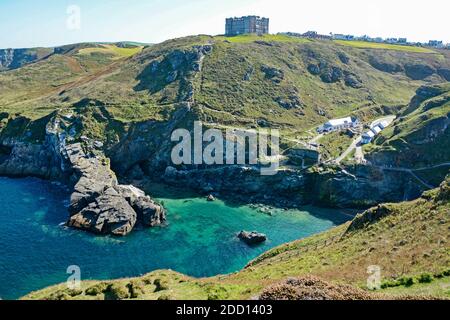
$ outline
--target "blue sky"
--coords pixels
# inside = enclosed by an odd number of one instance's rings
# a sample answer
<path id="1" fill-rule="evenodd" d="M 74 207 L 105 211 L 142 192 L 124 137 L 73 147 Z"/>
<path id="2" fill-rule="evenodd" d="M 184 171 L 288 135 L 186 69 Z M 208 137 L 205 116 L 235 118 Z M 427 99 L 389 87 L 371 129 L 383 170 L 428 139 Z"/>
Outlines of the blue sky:
<path id="1" fill-rule="evenodd" d="M 450 6 L 446 0 L 379 0 L 375 2 L 358 0 L 316 0 L 312 1 L 292 0 L 125 0 L 0 0 L 0 48 L 17 47 L 52 46 L 71 43 L 93 41 L 120 41 L 125 40 L 152 43 L 160 42 L 171 38 L 195 34 L 220 34 L 224 32 L 224 19 L 228 16 L 238 16 L 250 14 L 262 15 L 270 18 L 270 28 L 272 33 L 287 31 L 302 32 L 314 30 L 324 33 L 349 33 L 358 35 L 367 34 L 372 36 L 393 37 L 405 37 L 414 41 L 426 41 L 430 39 L 436 39 L 450 42 L 450 21 L 448 17 Z M 71 29 L 67 27 L 68 14 L 66 9 L 73 4 L 80 8 L 80 29 Z"/>

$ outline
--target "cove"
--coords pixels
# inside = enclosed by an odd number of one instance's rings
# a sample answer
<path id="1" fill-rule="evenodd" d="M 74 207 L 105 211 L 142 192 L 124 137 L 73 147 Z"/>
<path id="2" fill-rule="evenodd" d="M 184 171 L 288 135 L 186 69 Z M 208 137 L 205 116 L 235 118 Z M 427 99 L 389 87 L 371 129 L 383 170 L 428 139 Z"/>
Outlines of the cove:
<path id="1" fill-rule="evenodd" d="M 267 215 L 249 206 L 235 205 L 221 201 L 209 202 L 205 199 L 174 192 L 167 192 L 161 187 L 151 194 L 164 204 L 168 212 L 168 226 L 149 229 L 138 229 L 125 238 L 102 237 L 67 228 L 61 224 L 66 221 L 69 194 L 64 187 L 34 178 L 14 179 L 0 177 L 0 299 L 16 299 L 32 291 L 65 281 L 69 275 L 66 271 L 68 266 L 75 265 L 80 266 L 82 279 L 109 279 L 138 276 L 159 269 L 172 269 L 191 276 L 202 277 L 233 272 L 242 268 L 251 260 L 274 246 L 321 232 L 349 220 L 351 216 L 340 211 L 310 207 L 299 210 L 273 210 L 272 215 Z M 251 248 L 235 237 L 240 230 L 259 231 L 267 234 L 269 240 L 261 245 Z"/>

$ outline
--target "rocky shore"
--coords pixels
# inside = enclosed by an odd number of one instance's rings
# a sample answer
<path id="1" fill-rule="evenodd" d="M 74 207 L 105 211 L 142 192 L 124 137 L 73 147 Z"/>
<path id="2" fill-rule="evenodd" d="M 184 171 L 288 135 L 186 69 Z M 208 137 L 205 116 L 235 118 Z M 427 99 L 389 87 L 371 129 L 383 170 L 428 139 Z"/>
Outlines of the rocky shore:
<path id="1" fill-rule="evenodd" d="M 258 168 L 241 166 L 226 166 L 209 169 L 178 170 L 170 166 L 165 171 L 162 178 L 165 183 L 180 187 L 188 187 L 202 194 L 214 194 L 224 198 L 229 198 L 246 203 L 260 203 L 282 208 L 293 208 L 304 205 L 311 204 L 319 206 L 339 208 L 367 208 L 382 202 L 397 202 L 417 198 L 424 190 L 423 186 L 406 173 L 386 170 L 366 165 L 356 165 L 349 167 L 329 166 L 319 167 L 312 170 L 296 170 L 288 169 L 279 171 L 276 176 L 261 176 Z"/>
<path id="2" fill-rule="evenodd" d="M 90 143 L 74 143 L 66 133 L 59 118 L 55 115 L 46 126 L 45 138 L 38 143 L 32 143 L 23 137 L 7 137 L 2 140 L 2 155 L 0 159 L 0 175 L 17 177 L 32 176 L 64 182 L 73 190 L 70 199 L 68 226 L 99 234 L 109 234 L 119 236 L 128 235 L 139 222 L 142 226 L 152 227 L 163 224 L 166 220 L 165 208 L 155 202 L 141 190 L 131 185 L 120 185 L 114 172 L 110 169 L 109 160 L 100 152 L 96 152 Z"/>
<path id="3" fill-rule="evenodd" d="M 138 224 L 153 227 L 164 223 L 166 219 L 164 208 L 157 204 L 141 190 L 129 185 L 119 185 L 115 172 L 125 181 L 156 181 L 175 186 L 191 189 L 206 196 L 212 195 L 247 203 L 259 203 L 281 208 L 293 208 L 308 204 L 338 208 L 366 208 L 384 202 L 396 202 L 418 198 L 425 188 L 407 172 L 385 170 L 368 165 L 338 166 L 325 165 L 305 170 L 282 169 L 275 176 L 262 176 L 257 167 L 232 165 L 212 167 L 173 167 L 169 160 L 171 147 L 169 134 L 179 121 L 190 115 L 190 105 L 182 107 L 164 124 L 149 121 L 135 124 L 117 142 L 107 144 L 84 136 L 76 137 L 73 128 L 79 119 L 73 116 L 64 116 L 56 112 L 44 119 L 40 119 L 44 125 L 36 129 L 38 139 L 30 139 L 28 131 L 12 132 L 11 128 L 21 127 L 19 118 L 10 121 L 0 137 L 0 175 L 17 176 L 32 176 L 64 182 L 73 190 L 70 201 L 68 225 L 77 228 L 100 234 L 127 235 Z"/>

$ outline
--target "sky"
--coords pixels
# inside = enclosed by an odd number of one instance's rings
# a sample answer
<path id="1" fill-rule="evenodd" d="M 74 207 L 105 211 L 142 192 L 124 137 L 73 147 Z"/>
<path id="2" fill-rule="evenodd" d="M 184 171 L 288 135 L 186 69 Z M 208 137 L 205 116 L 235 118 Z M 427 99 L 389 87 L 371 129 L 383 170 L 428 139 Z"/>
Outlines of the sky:
<path id="1" fill-rule="evenodd" d="M 156 43 L 173 38 L 197 34 L 224 34 L 225 17 L 249 15 L 258 15 L 270 18 L 270 32 L 304 32 L 313 30 L 323 34 L 338 33 L 387 37 L 406 37 L 410 41 L 442 40 L 450 44 L 450 0 L 379 0 L 375 1 L 353 0 L 221 0 L 31 0 L 0 0 L 0 48 L 19 48 L 45 46 L 47 47 L 80 42 L 100 42 L 133 41 L 148 43 Z"/>

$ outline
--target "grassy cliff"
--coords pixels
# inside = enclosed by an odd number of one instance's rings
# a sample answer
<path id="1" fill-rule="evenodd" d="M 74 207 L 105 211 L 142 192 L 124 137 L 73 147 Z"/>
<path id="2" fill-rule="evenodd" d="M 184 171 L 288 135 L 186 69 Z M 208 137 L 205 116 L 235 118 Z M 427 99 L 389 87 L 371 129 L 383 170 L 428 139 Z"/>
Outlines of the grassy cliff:
<path id="1" fill-rule="evenodd" d="M 295 132 L 302 132 L 322 122 L 327 118 L 357 113 L 362 117 L 370 118 L 387 111 L 386 107 L 406 105 L 418 87 L 424 83 L 443 82 L 450 67 L 447 51 L 415 50 L 399 51 L 397 47 L 387 45 L 382 48 L 361 47 L 332 41 L 316 41 L 284 36 L 244 36 L 227 38 L 223 37 L 197 36 L 171 40 L 150 47 L 126 47 L 109 44 L 84 44 L 62 47 L 49 56 L 17 69 L 0 73 L 0 108 L 4 111 L 33 118 L 44 116 L 54 110 L 71 110 L 82 100 L 95 101 L 105 106 L 115 118 L 125 121 L 153 119 L 175 104 L 189 99 L 181 92 L 192 89 L 192 100 L 203 120 L 227 124 L 269 124 Z M 193 66 L 196 62 L 192 57 L 194 46 L 211 45 L 213 50 L 200 61 L 201 66 Z"/>
<path id="2" fill-rule="evenodd" d="M 330 118 L 355 115 L 365 123 L 386 114 L 400 114 L 399 119 L 376 140 L 370 156 L 382 163 L 416 168 L 423 166 L 434 172 L 424 174 L 433 177 L 435 171 L 449 168 L 433 167 L 448 159 L 448 82 L 450 78 L 450 54 L 448 50 L 432 50 L 414 47 L 305 39 L 281 35 L 224 37 L 201 35 L 170 40 L 156 45 L 86 43 L 44 50 L 13 68 L 0 70 L 0 143 L 20 137 L 31 143 L 43 143 L 47 122 L 55 115 L 74 141 L 86 136 L 104 143 L 104 151 L 122 173 L 144 161 L 159 161 L 162 145 L 167 147 L 171 130 L 180 126 L 189 128 L 194 120 L 201 120 L 211 127 L 268 127 L 281 129 L 283 146 L 296 147 L 314 136 L 313 129 Z M 413 202 L 383 205 L 366 212 L 351 224 L 344 225 L 322 234 L 273 249 L 249 264 L 247 268 L 237 273 L 205 279 L 194 279 L 169 271 L 155 271 L 141 278 L 99 282 L 85 282 L 81 291 L 68 291 L 61 285 L 30 294 L 28 298 L 76 299 L 85 298 L 216 299 L 249 298 L 260 293 L 263 288 L 288 277 L 312 274 L 328 281 L 342 281 L 358 287 L 364 287 L 368 265 L 377 265 L 381 267 L 385 290 L 393 294 L 408 292 L 448 296 L 448 244 L 448 179 L 445 185 Z M 346 137 L 329 135 L 319 142 L 328 146 L 328 157 L 334 157 L 351 142 Z M 433 186 L 441 183 L 436 177 Z M 8 155 L 9 149 L 0 152 Z"/>
<path id="3" fill-rule="evenodd" d="M 450 151 L 447 147 L 450 143 L 450 121 L 449 117 L 450 113 L 450 82 L 432 86 L 424 86 L 419 88 L 408 106 L 398 117 L 392 126 L 383 131 L 375 140 L 375 144 L 367 149 L 370 153 L 369 158 L 375 162 L 383 162 L 388 165 L 410 168 L 421 169 L 431 168 L 449 162 L 450 158 Z M 426 170 L 421 170 L 426 175 Z"/>

